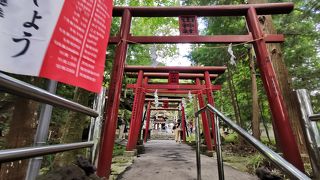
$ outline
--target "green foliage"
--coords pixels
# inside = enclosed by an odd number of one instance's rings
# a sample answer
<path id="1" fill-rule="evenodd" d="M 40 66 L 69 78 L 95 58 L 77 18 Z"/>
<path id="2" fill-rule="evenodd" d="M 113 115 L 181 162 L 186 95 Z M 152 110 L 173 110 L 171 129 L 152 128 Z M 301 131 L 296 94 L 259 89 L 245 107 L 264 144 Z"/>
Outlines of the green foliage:
<path id="1" fill-rule="evenodd" d="M 319 25 L 320 21 L 319 10 L 319 2 L 316 0 L 305 1 L 299 0 L 292 0 L 295 4 L 294 11 L 287 15 L 282 15 L 274 17 L 274 23 L 276 26 L 279 33 L 285 33 L 286 39 L 283 45 L 284 55 L 286 64 L 289 68 L 290 73 L 293 78 L 293 84 L 296 89 L 303 88 L 310 90 L 320 89 L 320 61 L 319 50 L 320 44 L 319 37 L 320 39 Z"/>
<path id="2" fill-rule="evenodd" d="M 283 51 L 283 55 L 293 81 L 293 87 L 297 89 L 300 88 L 305 88 L 311 91 L 320 89 L 320 63 L 319 48 L 320 43 L 319 39 L 320 35 L 319 30 L 319 2 L 314 0 L 310 1 L 292 0 L 295 4 L 295 8 L 292 13 L 283 15 L 273 16 L 273 21 L 279 33 L 285 34 L 286 40 L 282 47 Z M 234 84 L 237 102 L 241 110 L 240 114 L 241 118 L 244 122 L 244 128 L 249 129 L 251 117 L 251 83 L 248 59 L 246 49 L 251 47 L 249 46 L 240 45 L 232 48 L 236 57 L 237 65 L 233 67 L 228 64 L 230 56 L 227 52 L 227 47 L 222 45 L 209 45 L 194 45 L 191 52 L 188 56 L 195 65 L 203 65 L 207 66 L 218 65 L 228 65 L 228 70 L 232 75 L 231 80 Z M 200 33 L 204 35 L 237 34 L 246 34 L 245 18 L 221 17 L 213 17 L 211 18 L 202 18 L 201 21 L 205 25 L 205 29 Z M 235 113 L 231 101 L 229 90 L 225 75 L 214 82 L 222 85 L 222 90 L 215 93 L 216 106 L 228 116 L 235 120 Z M 261 79 L 257 78 L 259 99 L 262 118 L 270 122 L 271 117 Z M 185 0 L 183 4 L 190 5 L 205 5 L 228 4 L 235 4 L 244 3 L 243 1 L 233 0 L 212 1 L 204 0 L 197 1 L 189 0 Z M 313 98 L 314 105 L 319 112 L 320 102 L 319 98 Z M 260 73 L 256 69 L 258 78 Z M 283 2 L 278 0 L 273 1 L 274 2 Z"/>
<path id="3" fill-rule="evenodd" d="M 238 139 L 238 135 L 235 133 L 231 133 L 227 135 L 224 137 L 224 143 L 235 143 Z"/>
<path id="4" fill-rule="evenodd" d="M 160 18 L 138 17 L 132 19 L 131 30 L 131 34 L 137 36 L 147 36 L 156 35 L 156 36 L 178 34 L 178 20 L 179 19 L 175 18 L 162 17 Z M 170 57 L 177 54 L 177 49 L 175 45 L 164 44 L 148 45 L 143 45 L 135 44 L 129 46 L 127 58 L 127 65 L 151 65 L 155 59 L 152 59 L 151 55 L 152 53 L 151 51 L 152 47 L 156 49 L 156 55 L 160 58 Z M 179 4 L 179 1 L 166 0 L 158 1 L 153 0 L 141 1 L 124 1 L 120 0 L 114 2 L 114 5 L 123 6 L 123 5 L 136 6 L 174 6 Z M 114 29 L 119 28 L 120 20 L 113 21 L 112 28 Z"/>
<path id="5" fill-rule="evenodd" d="M 254 155 L 250 156 L 248 160 L 246 165 L 248 169 L 252 171 L 253 174 L 255 172 L 255 168 L 256 169 L 261 166 L 261 165 L 265 163 L 266 160 L 265 157 L 260 154 L 252 154 Z"/>
<path id="6" fill-rule="evenodd" d="M 125 151 L 125 146 L 121 145 L 116 143 L 114 146 L 113 151 L 113 156 L 116 156 L 123 155 Z"/>
<path id="7" fill-rule="evenodd" d="M 195 142 L 195 134 L 192 134 L 186 137 L 186 141 L 190 143 L 193 142 Z"/>
<path id="8" fill-rule="evenodd" d="M 276 142 L 274 138 L 269 139 L 272 141 L 270 142 L 267 137 L 261 137 L 261 142 L 271 148 L 276 149 Z"/>
<path id="9" fill-rule="evenodd" d="M 41 167 L 40 172 L 39 174 L 41 175 L 46 174 L 51 170 L 53 169 L 53 165 L 54 157 L 56 155 L 52 154 L 50 155 L 48 155 L 44 156 L 41 164 L 42 169 Z"/>

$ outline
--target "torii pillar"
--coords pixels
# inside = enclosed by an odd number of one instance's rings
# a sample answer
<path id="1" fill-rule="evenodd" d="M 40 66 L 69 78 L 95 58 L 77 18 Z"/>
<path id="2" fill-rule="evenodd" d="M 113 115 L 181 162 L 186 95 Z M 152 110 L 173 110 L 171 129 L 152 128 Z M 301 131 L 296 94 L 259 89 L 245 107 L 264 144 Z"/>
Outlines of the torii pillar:
<path id="1" fill-rule="evenodd" d="M 205 71 L 204 76 L 206 88 L 206 92 L 207 98 L 208 103 L 212 105 L 213 107 L 214 105 L 214 101 L 212 93 L 212 89 L 210 75 L 208 71 Z M 216 145 L 215 130 L 215 123 L 214 114 L 211 112 L 209 112 L 210 117 L 211 121 L 211 128 L 212 128 L 211 130 L 212 136 L 214 140 L 214 145 Z"/>
<path id="2" fill-rule="evenodd" d="M 247 11 L 246 18 L 247 23 L 249 31 L 252 33 L 253 39 L 256 39 L 252 43 L 254 48 L 257 59 L 257 64 L 261 73 L 261 78 L 266 91 L 272 114 L 274 121 L 275 129 L 278 131 L 280 144 L 281 149 L 285 158 L 296 167 L 302 171 L 304 171 L 304 167 L 303 164 L 294 135 L 291 128 L 288 116 L 288 112 L 285 106 L 282 94 L 279 86 L 277 80 L 275 72 L 268 51 L 265 38 L 262 30 L 260 26 L 258 16 L 255 8 L 251 6 Z"/>
<path id="3" fill-rule="evenodd" d="M 140 104 L 144 102 L 140 102 L 142 98 L 142 90 L 143 76 L 143 72 L 141 69 L 138 73 L 138 79 L 137 77 L 136 87 L 133 105 L 130 123 L 130 127 L 127 145 L 126 148 L 127 151 L 132 151 L 135 147 L 136 144 L 134 143 L 135 141 L 135 134 L 137 130 L 135 130 L 140 128 L 139 126 L 138 128 L 139 115 L 139 111 L 141 106 Z"/>
<path id="4" fill-rule="evenodd" d="M 133 148 L 135 148 L 139 139 L 139 136 L 141 128 L 143 115 L 144 106 L 145 98 L 145 92 L 143 89 L 140 96 L 140 98 L 138 110 L 138 114 L 137 116 L 135 130 L 133 138 Z M 143 81 L 142 88 L 142 90 L 147 83 L 148 81 L 148 79 L 146 76 Z"/>
<path id="5" fill-rule="evenodd" d="M 181 108 L 181 117 L 182 115 L 181 119 L 182 123 L 181 121 L 182 133 L 182 138 L 183 142 L 186 142 L 186 125 L 185 112 L 185 108 L 182 103 Z"/>
<path id="6" fill-rule="evenodd" d="M 123 39 L 118 43 L 116 50 L 111 77 L 110 86 L 108 92 L 108 98 L 105 109 L 106 114 L 105 115 L 105 123 L 104 123 L 100 142 L 101 142 L 99 154 L 98 158 L 97 173 L 98 177 L 108 177 L 111 172 L 112 155 L 113 151 L 115 135 L 116 128 L 118 117 L 118 111 L 123 78 L 124 66 L 126 58 L 126 53 L 128 45 L 127 40 L 130 32 L 131 16 L 130 10 L 126 9 L 123 14 L 122 17 L 119 36 Z"/>
<path id="7" fill-rule="evenodd" d="M 205 110 L 201 112 L 201 117 L 202 121 L 204 134 L 207 147 L 208 152 L 209 151 L 213 151 L 213 148 L 211 138 L 209 126 L 209 125 Z M 199 91 L 198 95 L 197 93 L 198 99 L 198 100 L 200 108 L 203 108 L 205 105 L 204 100 L 202 95 L 202 91 Z M 201 83 L 199 78 L 196 78 L 196 85 L 200 85 Z"/>

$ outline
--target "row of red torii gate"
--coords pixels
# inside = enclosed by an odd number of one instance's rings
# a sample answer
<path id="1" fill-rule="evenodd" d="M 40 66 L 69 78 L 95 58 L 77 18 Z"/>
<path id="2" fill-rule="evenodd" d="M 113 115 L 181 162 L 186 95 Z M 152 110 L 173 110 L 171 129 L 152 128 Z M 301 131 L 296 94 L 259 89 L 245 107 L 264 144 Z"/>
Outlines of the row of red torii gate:
<path id="1" fill-rule="evenodd" d="M 251 43 L 255 51 L 257 63 L 268 99 L 272 115 L 273 122 L 279 138 L 280 146 L 285 158 L 292 164 L 303 171 L 303 163 L 289 122 L 288 115 L 272 64 L 266 43 L 279 43 L 284 41 L 284 36 L 275 34 L 264 34 L 259 23 L 258 15 L 266 15 L 290 13 L 293 9 L 293 3 L 270 3 L 268 4 L 225 5 L 220 6 L 188 7 L 114 7 L 113 12 L 113 17 L 121 17 L 121 23 L 118 35 L 110 38 L 109 44 L 116 44 L 116 50 L 108 93 L 108 98 L 105 110 L 105 122 L 102 130 L 102 134 L 98 159 L 97 174 L 101 177 L 108 177 L 110 173 L 117 121 L 118 117 L 118 111 L 124 71 L 130 73 L 134 73 L 133 76 L 137 76 L 137 84 L 127 86 L 135 89 L 135 94 L 127 150 L 131 150 L 135 148 L 139 132 L 143 106 L 145 102 L 145 94 L 154 92 L 157 88 L 159 93 L 188 93 L 189 90 L 198 96 L 200 107 L 204 106 L 203 94 L 206 95 L 208 103 L 213 104 L 212 91 L 219 90 L 220 86 L 211 84 L 211 80 L 226 70 L 226 67 L 184 67 L 176 68 L 164 67 L 160 68 L 148 67 L 125 67 L 126 55 L 129 44 L 173 43 L 218 43 L 222 44 L 237 43 Z M 187 30 L 180 26 L 182 33 L 178 36 L 131 36 L 130 31 L 132 17 L 181 17 L 191 17 L 195 18 L 200 17 L 231 16 L 241 16 L 245 17 L 248 29 L 248 34 L 244 35 L 224 35 L 200 36 L 193 30 Z M 203 114 L 203 127 L 208 150 L 212 150 L 211 137 L 208 122 Z M 153 76 L 164 76 L 169 78 L 169 84 L 149 84 L 147 80 Z M 179 84 L 176 77 L 196 80 L 194 84 Z M 209 120 L 213 120 L 212 114 Z M 204 83 L 200 82 L 204 79 Z"/>
<path id="2" fill-rule="evenodd" d="M 146 101 L 145 94 L 157 92 L 159 95 L 168 94 L 176 94 L 174 95 L 182 94 L 186 95 L 190 93 L 192 94 L 196 94 L 199 102 L 199 107 L 205 107 L 205 102 L 203 95 L 205 94 L 207 98 L 207 103 L 214 105 L 214 99 L 211 91 L 221 90 L 221 85 L 212 85 L 211 81 L 213 80 L 226 70 L 225 66 L 190 67 L 157 67 L 135 66 L 125 66 L 125 71 L 129 77 L 137 77 L 137 81 L 136 84 L 131 84 L 127 85 L 127 88 L 135 88 L 135 94 L 132 111 L 128 141 L 126 149 L 131 152 L 136 146 L 142 121 L 141 121 L 143 114 L 143 108 Z M 202 116 L 203 130 L 208 151 L 212 151 L 213 149 L 211 137 L 214 137 L 214 119 L 213 114 L 210 114 L 210 124 L 205 113 L 203 111 Z M 157 109 L 151 108 L 151 103 L 150 99 L 147 99 L 148 102 L 146 120 L 146 127 L 149 127 L 151 110 L 179 110 L 166 107 L 165 108 Z M 183 102 L 181 109 L 182 114 L 181 118 L 182 138 L 184 142 L 186 139 L 186 135 L 185 112 Z M 152 84 L 148 83 L 148 80 L 153 79 L 163 79 L 165 78 L 169 79 L 167 83 L 158 84 Z M 172 102 L 182 101 L 182 99 L 167 99 L 159 99 L 159 101 Z M 183 84 L 179 83 L 179 79 L 189 80 L 193 80 L 194 83 Z M 149 132 L 147 130 L 144 137 L 145 142 Z M 209 124 L 211 126 L 212 132 L 210 132 Z"/>

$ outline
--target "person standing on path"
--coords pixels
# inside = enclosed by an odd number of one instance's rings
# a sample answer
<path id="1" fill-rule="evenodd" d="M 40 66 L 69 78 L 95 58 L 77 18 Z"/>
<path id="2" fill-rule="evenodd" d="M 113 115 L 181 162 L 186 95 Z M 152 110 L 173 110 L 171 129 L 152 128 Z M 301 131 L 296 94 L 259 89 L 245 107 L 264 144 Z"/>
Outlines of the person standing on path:
<path id="1" fill-rule="evenodd" d="M 125 131 L 124 133 L 126 123 L 124 119 L 119 117 L 118 119 L 119 129 L 119 135 L 118 139 L 120 140 L 125 139 Z"/>
<path id="2" fill-rule="evenodd" d="M 181 130 L 180 123 L 176 123 L 173 129 L 174 129 L 175 139 L 175 141 L 181 143 L 181 137 L 180 133 L 181 135 Z"/>

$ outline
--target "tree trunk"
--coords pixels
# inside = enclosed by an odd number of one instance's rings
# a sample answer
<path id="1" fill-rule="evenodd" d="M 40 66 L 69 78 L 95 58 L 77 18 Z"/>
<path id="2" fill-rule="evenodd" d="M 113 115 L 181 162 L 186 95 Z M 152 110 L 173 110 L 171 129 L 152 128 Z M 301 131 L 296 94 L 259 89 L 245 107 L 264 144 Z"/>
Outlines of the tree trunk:
<path id="1" fill-rule="evenodd" d="M 61 132 L 62 136 L 60 142 L 61 143 L 72 143 L 81 142 L 82 140 L 83 131 L 87 126 L 89 122 L 89 117 L 81 113 L 70 111 L 67 117 L 66 122 L 63 128 L 61 128 Z M 54 162 L 54 166 L 57 167 L 61 167 L 70 164 L 74 162 L 76 158 L 76 155 L 81 154 L 85 152 L 82 148 L 78 150 L 68 151 L 63 153 L 57 154 L 55 157 Z M 78 88 L 76 88 L 73 100 L 75 102 L 77 102 L 86 106 L 88 105 L 89 97 L 90 93 L 82 89 Z"/>
<path id="2" fill-rule="evenodd" d="M 256 75 L 254 59 L 252 49 L 251 47 L 248 51 L 248 54 L 250 63 L 251 79 L 252 85 L 251 89 L 252 93 L 252 129 L 253 135 L 256 139 L 260 140 L 260 134 L 261 136 L 260 127 L 260 116 L 259 111 L 258 94 L 257 83 L 256 79 Z"/>
<path id="3" fill-rule="evenodd" d="M 12 118 L 10 123 L 10 127 L 8 135 L 6 137 L 6 149 L 32 146 L 33 142 L 35 131 L 37 116 L 37 112 L 39 107 L 39 103 L 26 99 L 20 97 L 16 97 L 14 104 L 14 108 Z M 1 169 L 0 176 L 2 180 L 25 179 L 26 172 L 28 165 L 28 160 L 23 160 L 21 161 L 16 161 L 8 163 L 1 164 Z"/>
<path id="4" fill-rule="evenodd" d="M 278 44 L 271 43 L 267 44 L 272 62 L 279 84 L 284 100 L 285 104 L 287 108 L 291 127 L 295 136 L 296 141 L 298 145 L 300 152 L 304 154 L 306 153 L 305 141 L 302 134 L 302 129 L 300 124 L 300 120 L 301 116 L 298 102 L 295 100 L 296 98 L 291 86 L 291 77 L 290 77 L 283 58 L 280 45 Z M 272 18 L 269 14 L 269 16 L 259 16 L 259 20 L 264 33 L 272 34 L 276 34 L 276 31 L 272 23 Z M 267 3 L 267 0 L 248 0 L 248 3 L 254 4 L 255 3 Z"/>
<path id="5" fill-rule="evenodd" d="M 235 114 L 236 121 L 239 126 L 242 127 L 243 127 L 243 124 L 241 118 L 240 110 L 239 105 L 237 99 L 237 95 L 236 93 L 234 84 L 232 78 L 232 74 L 229 68 L 227 71 L 227 80 L 230 93 L 230 97 L 231 97 L 232 104 Z M 246 145 L 246 141 L 240 136 L 238 136 L 238 143 L 240 148 L 244 147 Z"/>
<path id="6" fill-rule="evenodd" d="M 233 83 L 232 82 L 232 75 L 230 69 L 228 69 L 227 72 L 227 80 L 230 93 L 231 100 L 235 116 L 236 120 L 236 121 L 240 126 L 242 125 L 241 122 L 240 112 L 238 108 L 239 107 L 237 101 L 235 92 Z"/>

